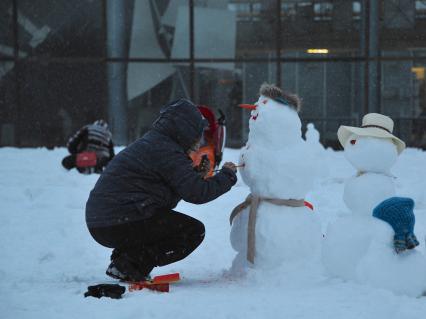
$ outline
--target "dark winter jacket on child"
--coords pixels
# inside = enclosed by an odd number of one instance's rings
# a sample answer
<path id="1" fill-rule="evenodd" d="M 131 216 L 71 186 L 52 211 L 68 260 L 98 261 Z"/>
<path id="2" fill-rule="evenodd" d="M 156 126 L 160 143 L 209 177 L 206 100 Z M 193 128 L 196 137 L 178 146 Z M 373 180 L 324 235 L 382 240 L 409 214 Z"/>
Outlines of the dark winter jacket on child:
<path id="1" fill-rule="evenodd" d="M 114 157 L 114 152 L 112 139 L 112 135 L 108 128 L 108 126 L 103 120 L 98 120 L 81 128 L 75 135 L 70 138 L 67 144 L 68 151 L 72 154 L 77 154 L 86 151 L 91 151 L 96 152 L 98 159 L 103 158 L 110 158 Z"/>
<path id="2" fill-rule="evenodd" d="M 230 168 L 223 168 L 213 177 L 204 180 L 194 169 L 191 160 L 187 153 L 190 148 L 201 136 L 204 126 L 204 121 L 196 106 L 186 99 L 181 99 L 164 106 L 158 118 L 147 133 L 118 154 L 109 164 L 100 177 L 89 197 L 86 207 L 86 220 L 88 227 L 105 227 L 148 218 L 159 212 L 169 211 L 174 208 L 181 199 L 191 203 L 199 204 L 208 202 L 229 191 L 236 182 L 236 175 Z"/>

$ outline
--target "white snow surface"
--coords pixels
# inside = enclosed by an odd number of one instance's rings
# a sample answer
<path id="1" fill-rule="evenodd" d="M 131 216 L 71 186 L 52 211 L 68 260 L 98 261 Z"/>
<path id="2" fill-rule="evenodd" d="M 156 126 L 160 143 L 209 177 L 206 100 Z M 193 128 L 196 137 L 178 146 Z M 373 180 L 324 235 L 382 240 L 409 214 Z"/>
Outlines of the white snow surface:
<path id="1" fill-rule="evenodd" d="M 0 148 L 0 276 L 0 317 L 4 319 L 13 318 L 242 318 L 339 318 L 351 319 L 370 318 L 411 319 L 424 318 L 426 311 L 426 297 L 416 298 L 403 294 L 325 275 L 320 263 L 301 268 L 283 267 L 273 271 L 251 269 L 245 278 L 230 277 L 228 271 L 236 254 L 229 242 L 229 213 L 250 191 L 240 180 L 231 191 L 214 201 L 204 205 L 194 205 L 182 202 L 177 206 L 178 210 L 201 220 L 206 225 L 206 239 L 195 252 L 182 261 L 154 270 L 154 275 L 180 271 L 183 278 L 181 282 L 173 285 L 169 294 L 144 291 L 126 293 L 122 300 L 87 298 L 82 297 L 88 285 L 115 282 L 104 274 L 109 261 L 110 250 L 97 244 L 88 233 L 84 219 L 85 203 L 98 175 L 84 176 L 75 171 L 67 172 L 59 165 L 67 150 Z M 331 222 L 350 213 L 343 201 L 344 180 L 357 173 L 341 153 L 326 149 L 322 161 L 330 167 L 329 174 L 320 178 L 306 198 L 312 202 L 321 221 L 323 233 Z M 415 149 L 407 149 L 400 156 L 391 173 L 398 177 L 394 179 L 397 195 L 412 197 L 416 203 L 416 235 L 426 233 L 426 152 Z M 240 151 L 226 149 L 223 160 L 237 162 Z M 417 236 L 423 248 L 425 238 Z M 352 247 L 347 247 L 349 256 Z M 395 284 L 402 278 L 395 278 Z M 381 267 L 375 264 L 366 266 Z M 340 241 L 334 245 L 343 245 Z"/>

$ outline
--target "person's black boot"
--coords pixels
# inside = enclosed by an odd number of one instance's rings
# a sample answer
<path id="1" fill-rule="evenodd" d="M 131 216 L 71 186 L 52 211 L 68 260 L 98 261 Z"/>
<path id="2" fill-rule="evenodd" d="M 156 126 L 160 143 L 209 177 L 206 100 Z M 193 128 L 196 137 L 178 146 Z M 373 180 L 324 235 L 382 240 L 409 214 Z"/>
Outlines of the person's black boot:
<path id="1" fill-rule="evenodd" d="M 133 259 L 126 253 L 122 253 L 116 258 L 114 258 L 105 273 L 110 277 L 124 281 L 128 281 L 135 282 L 144 280 L 149 279 L 149 274 L 152 270 L 154 266 L 142 262 L 141 258 L 138 258 L 138 260 Z"/>

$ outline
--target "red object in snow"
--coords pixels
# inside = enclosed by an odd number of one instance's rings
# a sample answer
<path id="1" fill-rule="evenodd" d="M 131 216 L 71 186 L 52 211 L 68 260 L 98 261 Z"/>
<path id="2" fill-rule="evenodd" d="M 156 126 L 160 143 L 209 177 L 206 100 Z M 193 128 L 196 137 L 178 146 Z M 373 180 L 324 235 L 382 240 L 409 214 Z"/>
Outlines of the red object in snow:
<path id="1" fill-rule="evenodd" d="M 97 157 L 95 152 L 82 152 L 76 155 L 76 166 L 80 168 L 93 167 L 95 167 L 97 163 Z"/>
<path id="2" fill-rule="evenodd" d="M 304 205 L 312 210 L 314 210 L 314 209 L 313 205 L 309 202 L 308 201 L 304 201 Z"/>
<path id="3" fill-rule="evenodd" d="M 144 288 L 156 291 L 163 292 L 169 292 L 170 286 L 170 284 L 176 282 L 180 280 L 180 274 L 178 273 L 174 273 L 172 274 L 162 275 L 154 277 L 153 279 L 139 282 L 136 282 L 130 283 L 128 288 L 129 292 L 140 290 L 144 289 Z"/>

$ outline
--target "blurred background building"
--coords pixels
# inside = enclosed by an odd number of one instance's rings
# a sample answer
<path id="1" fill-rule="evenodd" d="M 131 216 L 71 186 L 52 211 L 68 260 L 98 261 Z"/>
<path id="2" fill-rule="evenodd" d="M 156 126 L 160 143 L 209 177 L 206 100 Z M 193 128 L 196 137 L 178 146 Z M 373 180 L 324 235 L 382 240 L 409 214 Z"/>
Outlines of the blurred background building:
<path id="1" fill-rule="evenodd" d="M 393 117 L 396 126 L 395 133 L 411 146 L 426 148 L 426 0 L 314 0 L 72 0 L 0 0 L 0 146 L 63 146 L 68 137 L 81 126 L 98 118 L 104 118 L 110 122 L 116 144 L 127 144 L 143 134 L 166 102 L 183 97 L 225 112 L 228 120 L 228 147 L 238 147 L 246 143 L 248 114 L 235 106 L 242 102 L 250 103 L 256 100 L 260 84 L 267 81 L 300 95 L 303 100 L 302 118 L 304 123 L 313 122 L 321 133 L 322 143 L 337 147 L 336 131 L 340 124 L 357 125 L 366 112 L 380 112 Z"/>

